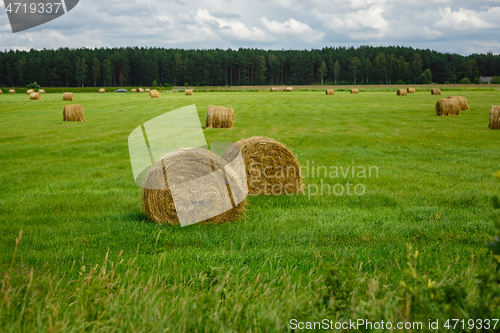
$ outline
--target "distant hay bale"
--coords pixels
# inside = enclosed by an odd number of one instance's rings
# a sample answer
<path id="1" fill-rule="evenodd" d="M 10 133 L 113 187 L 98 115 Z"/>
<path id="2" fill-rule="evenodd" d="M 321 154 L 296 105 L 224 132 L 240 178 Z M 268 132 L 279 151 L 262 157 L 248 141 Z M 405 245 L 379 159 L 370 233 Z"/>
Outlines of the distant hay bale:
<path id="1" fill-rule="evenodd" d="M 435 88 L 431 89 L 431 95 L 441 95 L 441 90 L 438 88 Z"/>
<path id="2" fill-rule="evenodd" d="M 491 107 L 490 112 L 489 128 L 492 129 L 500 129 L 500 105 L 496 105 Z"/>
<path id="3" fill-rule="evenodd" d="M 105 89 L 101 88 L 101 90 L 100 88 L 98 92 L 100 93 L 104 93 L 107 91 Z"/>
<path id="4" fill-rule="evenodd" d="M 74 99 L 74 93 L 70 92 L 64 92 L 63 95 L 63 100 L 66 101 L 73 101 Z"/>
<path id="5" fill-rule="evenodd" d="M 326 89 L 325 91 L 326 95 L 334 95 L 334 89 Z"/>
<path id="6" fill-rule="evenodd" d="M 30 89 L 25 92 L 29 95 L 34 92 L 35 92 L 34 89 Z"/>
<path id="7" fill-rule="evenodd" d="M 235 120 L 234 110 L 230 107 L 218 106 L 209 105 L 207 112 L 206 124 L 206 128 L 232 128 Z"/>
<path id="8" fill-rule="evenodd" d="M 287 87 L 286 90 L 283 91 L 293 91 L 293 88 L 291 87 Z"/>
<path id="9" fill-rule="evenodd" d="M 460 115 L 460 106 L 458 102 L 454 99 L 440 99 L 436 104 L 436 115 L 441 116 L 456 116 Z"/>
<path id="10" fill-rule="evenodd" d="M 227 177 L 235 176 L 235 174 L 228 172 L 230 167 L 221 157 L 202 148 L 183 148 L 168 154 L 161 159 L 154 167 L 149 170 L 144 183 L 142 195 L 142 205 L 148 219 L 158 224 L 169 223 L 173 225 L 177 224 L 179 220 L 170 189 L 168 183 L 180 182 L 188 180 L 197 179 L 201 181 L 210 177 L 204 177 L 214 170 L 224 170 Z M 205 204 L 213 207 L 214 203 L 212 198 L 220 198 L 228 193 L 231 193 L 230 188 L 224 181 L 216 183 L 212 181 L 206 184 L 200 183 L 206 201 Z M 206 220 L 206 222 L 224 223 L 234 220 L 245 210 L 246 200 L 243 200 L 237 205 L 221 214 Z M 156 188 L 166 188 L 167 189 L 153 189 Z M 195 214 L 198 212 L 191 212 Z"/>
<path id="11" fill-rule="evenodd" d="M 39 89 L 38 93 L 43 94 L 47 93 L 44 91 L 46 90 L 41 89 Z"/>
<path id="12" fill-rule="evenodd" d="M 262 136 L 255 136 L 253 137 L 241 140 L 228 147 L 222 156 L 226 160 L 233 160 L 238 153 L 240 147 L 245 164 L 247 175 L 247 183 L 249 193 L 255 195 L 267 195 L 296 194 L 302 191 L 302 177 L 299 162 L 293 154 L 286 146 L 279 142 L 270 138 Z"/>
<path id="13" fill-rule="evenodd" d="M 16 89 L 11 89 L 10 88 L 9 93 L 14 94 L 16 93 L 15 90 Z"/>
<path id="14" fill-rule="evenodd" d="M 193 90 L 189 89 L 186 89 L 185 91 L 185 95 L 193 95 Z"/>
<path id="15" fill-rule="evenodd" d="M 447 98 L 454 99 L 459 103 L 459 105 L 461 110 L 466 111 L 470 111 L 468 104 L 468 103 L 465 97 L 459 96 L 450 96 Z"/>
<path id="16" fill-rule="evenodd" d="M 67 105 L 64 107 L 63 114 L 63 121 L 82 121 L 80 122 L 86 121 L 85 117 L 84 116 L 84 109 L 82 105 Z"/>
<path id="17" fill-rule="evenodd" d="M 131 92 L 137 92 L 137 90 L 135 89 L 131 89 Z"/>
<path id="18" fill-rule="evenodd" d="M 37 92 L 34 92 L 30 94 L 30 100 L 41 100 L 41 94 Z"/>
<path id="19" fill-rule="evenodd" d="M 150 93 L 151 98 L 159 98 L 161 97 L 159 92 L 156 90 L 151 90 Z"/>
<path id="20" fill-rule="evenodd" d="M 145 91 L 144 90 L 143 88 L 138 88 L 137 92 L 141 93 Z"/>
<path id="21" fill-rule="evenodd" d="M 407 88 L 407 93 L 415 93 L 415 89 L 410 87 Z"/>
<path id="22" fill-rule="evenodd" d="M 150 89 L 148 88 L 149 89 L 145 89 L 145 92 L 150 92 Z"/>
<path id="23" fill-rule="evenodd" d="M 276 92 L 278 91 L 278 88 L 274 87 L 273 88 L 272 86 L 271 91 Z"/>
<path id="24" fill-rule="evenodd" d="M 358 94 L 359 92 L 359 90 L 357 89 L 351 89 L 350 93 L 351 91 L 351 94 Z"/>
<path id="25" fill-rule="evenodd" d="M 407 95 L 407 90 L 405 89 L 398 89 L 397 91 L 397 95 L 400 96 Z"/>

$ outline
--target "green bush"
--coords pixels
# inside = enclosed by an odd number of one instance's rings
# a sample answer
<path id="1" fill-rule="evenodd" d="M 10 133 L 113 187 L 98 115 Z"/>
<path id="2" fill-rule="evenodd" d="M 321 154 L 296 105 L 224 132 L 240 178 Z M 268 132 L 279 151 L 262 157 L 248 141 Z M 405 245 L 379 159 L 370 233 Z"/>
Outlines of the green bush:
<path id="1" fill-rule="evenodd" d="M 462 84 L 468 84 L 472 83 L 470 82 L 469 78 L 466 77 L 466 78 L 461 79 L 459 83 Z"/>
<path id="2" fill-rule="evenodd" d="M 399 79 L 394 83 L 397 85 L 403 85 L 406 83 L 400 79 Z"/>
<path id="3" fill-rule="evenodd" d="M 37 84 L 36 80 L 35 82 L 31 83 L 26 86 L 27 89 L 37 89 L 41 88 L 41 86 Z"/>
<path id="4" fill-rule="evenodd" d="M 500 84 L 500 76 L 494 76 L 491 81 L 490 83 L 493 84 Z"/>
<path id="5" fill-rule="evenodd" d="M 154 88 L 158 87 L 158 85 L 156 81 L 153 81 L 152 86 L 152 87 L 156 87 Z"/>

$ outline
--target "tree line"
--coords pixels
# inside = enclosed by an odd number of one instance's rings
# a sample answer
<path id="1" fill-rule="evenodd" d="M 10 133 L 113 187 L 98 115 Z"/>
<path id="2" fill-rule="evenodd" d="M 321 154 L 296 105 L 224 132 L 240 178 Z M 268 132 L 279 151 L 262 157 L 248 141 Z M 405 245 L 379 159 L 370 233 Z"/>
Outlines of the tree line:
<path id="1" fill-rule="evenodd" d="M 362 84 L 445 83 L 479 83 L 479 76 L 500 76 L 500 56 L 491 54 L 474 54 L 467 56 L 398 46 L 382 47 L 362 46 L 357 48 L 351 47 L 327 47 L 320 50 L 266 50 L 242 48 L 236 50 L 228 49 L 194 50 L 132 47 L 122 48 L 75 49 L 61 48 L 56 50 L 0 51 L 0 86 L 24 86 L 35 81 L 45 87 L 78 86 L 151 86 L 154 82 L 163 86 L 184 85 L 216 86 L 227 85 L 257 85 Z"/>

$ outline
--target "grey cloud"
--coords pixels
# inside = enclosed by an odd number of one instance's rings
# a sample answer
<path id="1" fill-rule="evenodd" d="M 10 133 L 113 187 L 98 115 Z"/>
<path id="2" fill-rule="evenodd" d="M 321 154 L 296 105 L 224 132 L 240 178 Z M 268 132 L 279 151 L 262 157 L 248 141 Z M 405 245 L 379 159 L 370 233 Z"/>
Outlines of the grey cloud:
<path id="1" fill-rule="evenodd" d="M 4 8 L 0 6 L 0 49 L 17 48 L 99 47 L 140 46 L 155 46 L 189 48 L 224 48 L 253 47 L 279 49 L 321 48 L 325 46 L 396 45 L 435 49 L 441 51 L 467 54 L 491 50 L 496 53 L 500 53 L 500 39 L 497 32 L 499 27 L 496 19 L 500 14 L 500 0 L 479 2 L 442 0 L 427 1 L 413 0 L 370 0 L 286 0 L 242 2 L 218 0 L 209 1 L 157 0 L 103 1 L 87 0 L 81 2 L 74 10 L 60 18 L 49 23 L 25 32 L 12 34 Z"/>

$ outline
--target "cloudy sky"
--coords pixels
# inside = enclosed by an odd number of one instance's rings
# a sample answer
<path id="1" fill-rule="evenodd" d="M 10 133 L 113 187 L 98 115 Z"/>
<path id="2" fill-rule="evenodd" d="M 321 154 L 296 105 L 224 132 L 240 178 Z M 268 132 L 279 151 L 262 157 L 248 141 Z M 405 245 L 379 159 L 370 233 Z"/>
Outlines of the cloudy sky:
<path id="1" fill-rule="evenodd" d="M 58 19 L 23 32 L 12 33 L 3 0 L 0 0 L 0 49 L 34 49 L 68 47 L 113 47 L 136 46 L 197 49 L 208 48 L 234 48 L 245 47 L 269 49 L 308 49 L 329 46 L 354 46 L 365 45 L 382 46 L 393 45 L 408 46 L 461 54 L 484 53 L 490 50 L 496 54 L 500 53 L 500 0 L 471 1 L 459 0 L 380 0 L 302 0 L 256 0 L 248 1 L 226 0 L 82 0 L 74 9 Z"/>

